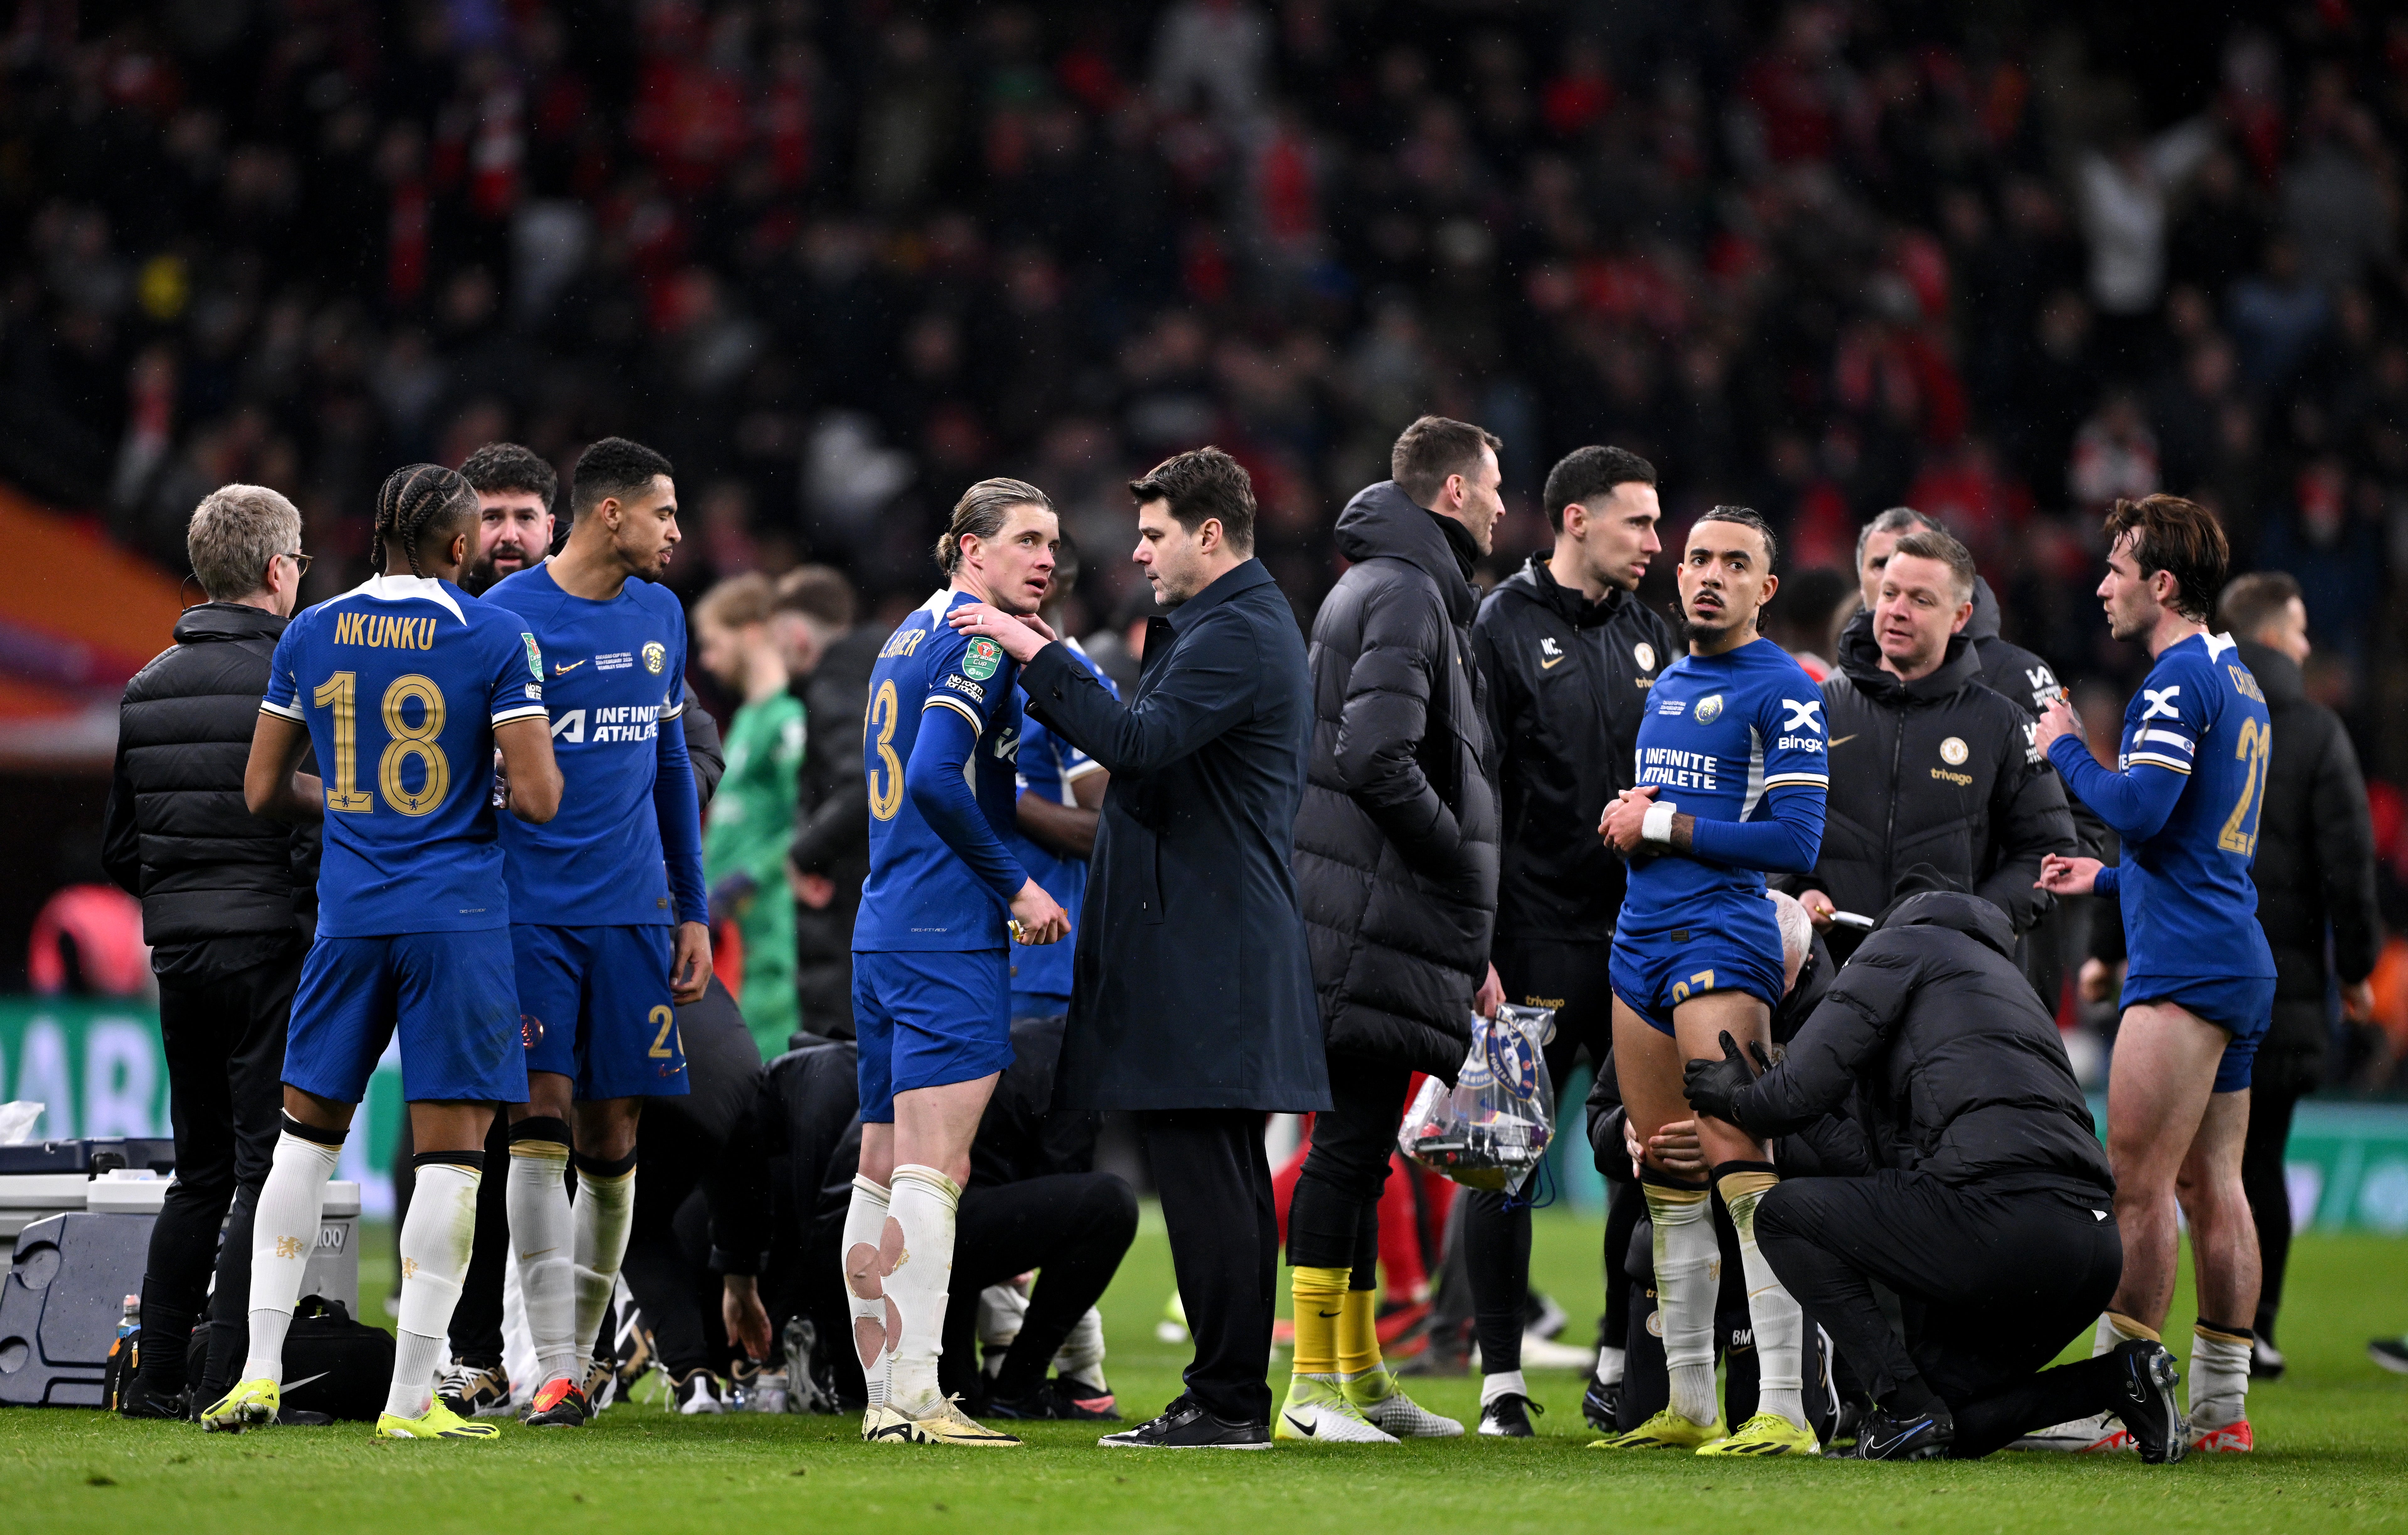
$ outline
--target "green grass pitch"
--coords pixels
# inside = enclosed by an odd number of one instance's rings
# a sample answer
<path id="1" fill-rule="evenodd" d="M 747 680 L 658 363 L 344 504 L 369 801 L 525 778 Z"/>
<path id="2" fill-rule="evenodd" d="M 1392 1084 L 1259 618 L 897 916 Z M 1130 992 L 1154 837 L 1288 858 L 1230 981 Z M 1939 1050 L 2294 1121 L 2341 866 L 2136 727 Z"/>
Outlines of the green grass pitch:
<path id="1" fill-rule="evenodd" d="M 1980 1464 L 1866 1465 L 1832 1461 L 1713 1462 L 1671 1454 L 1589 1454 L 1575 1376 L 1533 1374 L 1548 1413 L 1534 1442 L 1418 1442 L 1397 1448 L 1281 1446 L 1267 1454 L 1168 1456 L 1097 1450 L 1091 1426 L 1030 1425 L 1028 1449 L 988 1453 L 861 1445 L 849 1420 L 752 1415 L 684 1419 L 640 1401 L 616 1407 L 587 1430 L 543 1435 L 509 1427 L 497 1443 L 379 1444 L 363 1425 L 210 1437 L 187 1425 L 132 1424 L 91 1411 L 0 1410 L 0 1524 L 12 1532 L 220 1532 L 664 1531 L 1211 1531 L 1513 1532 L 1713 1530 L 1727 1535 L 2022 1530 L 2311 1532 L 2408 1528 L 2408 1381 L 2378 1371 L 2362 1353 L 2367 1337 L 2408 1325 L 2408 1242 L 2308 1235 L 2297 1246 L 2282 1339 L 2291 1375 L 2252 1392 L 2259 1453 L 2145 1469 L 2135 1458 L 2002 1454 Z M 1168 1288 L 1168 1252 L 1153 1212 L 1106 1305 L 1111 1376 L 1125 1410 L 1143 1417 L 1175 1394 L 1182 1355 L 1151 1333 Z M 1551 1214 L 1539 1219 L 1534 1267 L 1583 1328 L 1595 1314 L 1598 1225 Z M 1477 1379 L 1415 1383 L 1426 1404 L 1470 1419 L 1476 1409 Z M 2171 1332 L 2187 1338 L 2188 1289 L 2176 1298 Z"/>

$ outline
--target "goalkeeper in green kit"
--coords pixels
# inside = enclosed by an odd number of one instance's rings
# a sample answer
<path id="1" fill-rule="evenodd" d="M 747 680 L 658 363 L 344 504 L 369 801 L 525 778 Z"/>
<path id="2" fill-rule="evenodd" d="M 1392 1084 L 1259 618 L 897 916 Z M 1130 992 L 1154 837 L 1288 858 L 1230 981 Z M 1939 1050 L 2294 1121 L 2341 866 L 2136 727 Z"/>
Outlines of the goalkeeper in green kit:
<path id="1" fill-rule="evenodd" d="M 804 709 L 788 690 L 788 673 L 767 627 L 775 592 L 767 576 L 751 572 L 724 580 L 708 591 L 696 605 L 695 629 L 701 664 L 719 684 L 743 699 L 725 735 L 725 774 L 710 804 L 702 854 L 714 910 L 730 895 L 743 948 L 738 1005 L 765 1060 L 784 1054 L 801 1023 L 796 988 L 796 948 L 793 897 L 785 876 L 785 852 L 791 839 L 805 736 Z"/>

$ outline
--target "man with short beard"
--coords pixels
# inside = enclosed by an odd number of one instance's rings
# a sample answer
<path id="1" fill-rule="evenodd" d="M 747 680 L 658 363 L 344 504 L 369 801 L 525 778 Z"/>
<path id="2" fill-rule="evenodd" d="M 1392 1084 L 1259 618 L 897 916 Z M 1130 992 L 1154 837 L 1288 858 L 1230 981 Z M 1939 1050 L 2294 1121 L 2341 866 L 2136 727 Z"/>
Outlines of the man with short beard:
<path id="1" fill-rule="evenodd" d="M 557 476 L 552 463 L 517 443 L 491 442 L 479 447 L 462 464 L 459 472 L 477 491 L 480 510 L 479 545 L 463 584 L 472 595 L 481 595 L 498 582 L 544 560 L 552 543 Z"/>
<path id="2" fill-rule="evenodd" d="M 1551 1077 L 1560 1088 L 1583 1051 L 1595 1070 L 1605 1071 L 1612 1046 L 1611 937 L 1626 885 L 1626 866 L 1593 833 L 1609 802 L 1634 784 L 1636 738 L 1656 672 L 1675 655 L 1670 629 L 1636 594 L 1653 556 L 1661 550 L 1656 469 L 1625 448 L 1590 445 L 1567 455 L 1548 475 L 1542 498 L 1555 542 L 1486 597 L 1472 626 L 1473 648 L 1488 689 L 1504 827 L 1494 961 L 1507 1001 L 1555 1009 L 1555 1033 L 1545 1053 Z M 1531 1234 L 1529 1206 L 1501 1194 L 1467 1190 L 1462 1233 L 1484 1372 L 1481 1433 L 1526 1438 L 1528 1395 L 1520 1368 Z M 1598 1427 L 1612 1429 L 1607 1393 L 1619 1388 L 1622 1328 L 1611 1325 L 1596 1374 Z M 1611 1293 L 1621 1293 L 1622 1249 L 1636 1223 L 1636 1200 L 1619 1195 L 1606 1259 Z"/>

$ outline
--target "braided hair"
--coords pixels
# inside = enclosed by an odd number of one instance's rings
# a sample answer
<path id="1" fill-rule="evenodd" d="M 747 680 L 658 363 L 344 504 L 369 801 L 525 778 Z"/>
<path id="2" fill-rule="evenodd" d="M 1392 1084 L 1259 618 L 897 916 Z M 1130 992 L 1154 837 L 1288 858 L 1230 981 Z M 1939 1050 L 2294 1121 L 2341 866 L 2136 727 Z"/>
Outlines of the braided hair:
<path id="1" fill-rule="evenodd" d="M 418 463 L 394 471 L 383 483 L 378 496 L 370 563 L 373 573 L 385 575 L 388 542 L 401 544 L 413 575 L 424 576 L 419 559 L 419 540 L 430 529 L 447 528 L 476 512 L 478 496 L 470 482 L 456 471 L 433 463 Z"/>

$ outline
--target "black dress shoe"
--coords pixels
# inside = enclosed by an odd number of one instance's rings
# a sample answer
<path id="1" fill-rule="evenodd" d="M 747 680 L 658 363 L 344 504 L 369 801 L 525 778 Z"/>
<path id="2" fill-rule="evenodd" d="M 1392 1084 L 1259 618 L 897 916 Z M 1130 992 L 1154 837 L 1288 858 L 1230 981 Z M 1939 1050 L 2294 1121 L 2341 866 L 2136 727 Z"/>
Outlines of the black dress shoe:
<path id="1" fill-rule="evenodd" d="M 1268 1450 L 1272 1446 L 1268 1423 L 1241 1423 L 1220 1419 L 1207 1411 L 1192 1396 L 1182 1395 L 1157 1417 L 1123 1432 L 1104 1436 L 1097 1441 L 1099 1446 L 1147 1449 Z"/>

